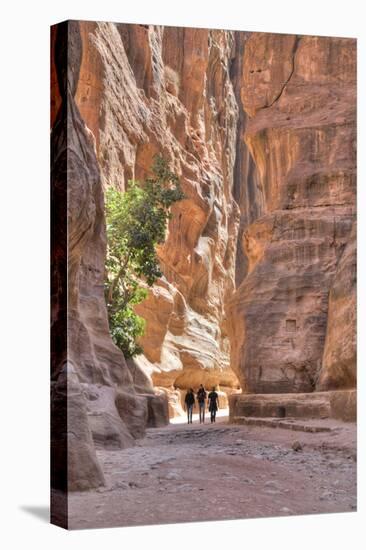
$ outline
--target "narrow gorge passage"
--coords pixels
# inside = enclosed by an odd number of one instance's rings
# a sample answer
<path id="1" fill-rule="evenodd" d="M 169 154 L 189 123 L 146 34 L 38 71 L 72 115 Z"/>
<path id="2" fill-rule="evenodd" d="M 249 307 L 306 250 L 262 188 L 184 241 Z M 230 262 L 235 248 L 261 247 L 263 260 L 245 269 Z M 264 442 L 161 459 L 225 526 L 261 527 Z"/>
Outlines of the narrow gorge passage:
<path id="1" fill-rule="evenodd" d="M 351 511 L 356 508 L 356 435 L 354 425 L 330 420 L 317 421 L 330 432 L 310 433 L 261 427 L 230 425 L 225 417 L 220 417 L 215 424 L 170 425 L 166 428 L 148 430 L 146 438 L 139 441 L 135 447 L 114 451 L 98 450 L 97 454 L 106 478 L 106 486 L 93 491 L 72 493 L 69 499 L 70 528 L 105 527 L 193 521 L 198 521 Z M 302 444 L 302 450 L 296 451 L 291 447 L 296 439 Z"/>
<path id="2" fill-rule="evenodd" d="M 53 248 L 52 333 L 53 480 L 52 522 L 72 528 L 98 527 L 353 511 L 356 507 L 356 47 L 355 39 L 70 20 L 52 32 L 52 158 L 54 233 L 62 242 Z M 185 197 L 172 204 L 164 238 L 155 243 L 154 283 L 143 300 L 130 302 L 139 318 L 131 327 L 132 306 L 117 323 L 117 337 L 131 334 L 141 353 L 134 355 L 111 338 L 111 320 L 105 297 L 106 269 L 111 248 L 108 196 L 123 200 L 136 182 L 150 182 L 155 157 L 161 155 L 180 184 Z M 214 425 L 169 423 L 169 418 L 182 418 L 186 390 L 201 386 L 218 390 L 220 409 L 230 403 L 230 419 L 223 417 Z M 136 241 L 146 244 L 139 231 L 150 224 L 134 213 L 133 220 L 140 220 Z M 141 271 L 131 278 L 139 287 Z M 318 433 L 305 431 L 313 426 L 324 429 Z M 62 61 L 66 51 L 67 72 Z"/>

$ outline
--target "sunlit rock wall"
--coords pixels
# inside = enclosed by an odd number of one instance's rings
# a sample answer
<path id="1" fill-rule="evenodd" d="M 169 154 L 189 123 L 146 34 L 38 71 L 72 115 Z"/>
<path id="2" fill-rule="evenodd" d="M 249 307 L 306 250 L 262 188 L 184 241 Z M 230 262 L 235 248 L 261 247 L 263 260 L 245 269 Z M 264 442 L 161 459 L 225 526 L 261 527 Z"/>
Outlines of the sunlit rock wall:
<path id="1" fill-rule="evenodd" d="M 185 388 L 200 384 L 236 387 L 239 382 L 229 365 L 230 346 L 227 333 L 224 304 L 234 289 L 236 245 L 240 211 L 233 198 L 233 179 L 239 111 L 230 75 L 235 46 L 233 34 L 228 32 L 132 25 L 100 23 L 95 26 L 85 23 L 83 33 L 85 48 L 85 74 L 93 76 L 81 78 L 78 98 L 81 110 L 88 124 L 89 113 L 93 113 L 91 124 L 96 134 L 98 157 L 104 185 L 113 185 L 123 190 L 130 178 L 143 178 L 149 173 L 155 153 L 163 153 L 180 179 L 186 198 L 173 207 L 173 217 L 169 225 L 167 239 L 158 252 L 164 276 L 149 293 L 148 299 L 135 310 L 147 320 L 146 334 L 141 339 L 145 357 L 137 359 L 137 364 L 142 365 L 155 386 Z M 103 79 L 96 84 L 95 77 L 102 69 Z M 95 111 L 99 112 L 99 127 L 95 123 Z"/>

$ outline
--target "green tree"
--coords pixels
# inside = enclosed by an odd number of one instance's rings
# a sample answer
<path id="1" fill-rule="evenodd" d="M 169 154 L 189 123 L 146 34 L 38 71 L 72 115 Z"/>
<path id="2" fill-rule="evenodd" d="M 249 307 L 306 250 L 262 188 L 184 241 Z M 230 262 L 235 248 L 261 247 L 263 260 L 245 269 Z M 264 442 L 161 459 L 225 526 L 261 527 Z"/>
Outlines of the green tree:
<path id="1" fill-rule="evenodd" d="M 133 306 L 143 301 L 147 295 L 146 286 L 152 286 L 157 279 L 162 276 L 156 251 L 156 245 L 164 242 L 168 220 L 172 215 L 170 211 L 172 204 L 184 198 L 178 177 L 170 171 L 166 160 L 160 156 L 156 156 L 152 168 L 152 176 L 141 183 L 130 180 L 127 191 L 123 193 L 111 187 L 106 191 L 106 218 L 107 240 L 106 277 L 106 297 L 111 335 L 117 345 L 128 358 L 143 352 L 142 348 L 137 343 L 137 339 L 144 333 L 145 321 L 134 312 Z"/>

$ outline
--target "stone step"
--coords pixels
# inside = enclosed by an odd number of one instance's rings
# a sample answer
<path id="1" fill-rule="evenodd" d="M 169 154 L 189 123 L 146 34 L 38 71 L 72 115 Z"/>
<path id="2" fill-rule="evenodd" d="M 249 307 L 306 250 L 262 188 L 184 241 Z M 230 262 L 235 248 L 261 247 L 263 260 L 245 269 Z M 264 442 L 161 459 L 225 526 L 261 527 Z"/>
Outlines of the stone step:
<path id="1" fill-rule="evenodd" d="M 312 425 L 307 423 L 295 421 L 295 419 L 283 420 L 278 419 L 274 418 L 264 418 L 246 417 L 235 417 L 235 423 L 238 424 L 265 427 L 278 428 L 287 429 L 295 431 L 299 431 L 312 433 L 331 432 L 338 429 L 329 426 L 323 425 Z"/>
<path id="2" fill-rule="evenodd" d="M 269 419 L 274 418 L 281 419 L 296 418 L 316 419 L 337 418 L 346 421 L 356 421 L 356 390 L 340 390 L 336 391 L 306 393 L 266 394 L 235 394 L 229 397 L 229 418 L 232 423 L 240 422 L 239 419 L 246 418 L 252 418 Z"/>
<path id="3" fill-rule="evenodd" d="M 234 395 L 230 400 L 230 420 L 234 420 L 237 417 L 282 418 L 290 417 L 295 418 L 328 418 L 330 415 L 330 402 L 328 394 L 324 393 L 286 394 L 246 394 Z"/>

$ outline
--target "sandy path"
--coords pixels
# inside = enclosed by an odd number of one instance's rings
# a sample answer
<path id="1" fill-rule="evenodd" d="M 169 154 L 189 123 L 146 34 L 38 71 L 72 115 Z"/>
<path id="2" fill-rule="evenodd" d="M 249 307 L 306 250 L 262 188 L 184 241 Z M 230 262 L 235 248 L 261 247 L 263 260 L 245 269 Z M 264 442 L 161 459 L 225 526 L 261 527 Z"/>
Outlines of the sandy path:
<path id="1" fill-rule="evenodd" d="M 356 425 L 327 421 L 333 432 L 316 434 L 269 428 L 231 425 L 227 423 L 227 417 L 221 417 L 216 424 L 175 424 L 163 429 L 149 429 L 146 438 L 138 442 L 136 447 L 124 450 L 98 451 L 108 485 L 96 491 L 72 493 L 69 502 L 70 528 L 82 528 L 101 527 L 260 517 L 282 515 L 354 511 L 356 507 Z M 295 452 L 291 447 L 295 439 L 304 445 L 301 451 Z"/>

